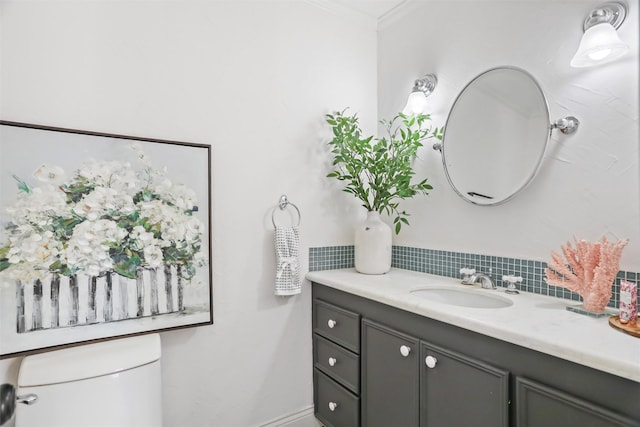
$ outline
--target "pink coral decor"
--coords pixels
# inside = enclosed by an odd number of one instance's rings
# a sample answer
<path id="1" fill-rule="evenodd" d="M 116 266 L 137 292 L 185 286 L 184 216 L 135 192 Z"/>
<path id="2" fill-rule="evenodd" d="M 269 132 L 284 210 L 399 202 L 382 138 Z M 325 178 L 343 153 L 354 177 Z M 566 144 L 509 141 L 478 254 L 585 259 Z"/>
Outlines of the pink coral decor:
<path id="1" fill-rule="evenodd" d="M 591 242 L 574 237 L 575 249 L 569 241 L 565 246 L 561 246 L 563 256 L 555 252 L 551 253 L 552 261 L 548 263 L 549 268 L 545 269 L 545 282 L 550 285 L 563 287 L 577 293 L 582 297 L 584 309 L 595 313 L 603 313 L 612 295 L 611 287 L 619 270 L 619 261 L 623 250 L 629 239 L 620 240 L 614 243 L 610 242 L 604 236 L 600 241 Z"/>

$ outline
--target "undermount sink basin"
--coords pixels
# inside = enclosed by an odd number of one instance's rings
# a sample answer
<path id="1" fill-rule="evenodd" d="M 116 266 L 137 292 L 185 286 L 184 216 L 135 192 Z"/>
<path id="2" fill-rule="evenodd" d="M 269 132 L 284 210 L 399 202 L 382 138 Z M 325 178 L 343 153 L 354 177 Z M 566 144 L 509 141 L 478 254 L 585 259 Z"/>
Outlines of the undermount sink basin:
<path id="1" fill-rule="evenodd" d="M 433 301 L 452 305 L 475 308 L 503 308 L 511 306 L 513 303 L 508 299 L 495 295 L 490 294 L 495 290 L 478 290 L 474 291 L 468 290 L 445 288 L 429 288 L 427 289 L 420 289 L 411 291 L 411 294 L 420 297 Z"/>

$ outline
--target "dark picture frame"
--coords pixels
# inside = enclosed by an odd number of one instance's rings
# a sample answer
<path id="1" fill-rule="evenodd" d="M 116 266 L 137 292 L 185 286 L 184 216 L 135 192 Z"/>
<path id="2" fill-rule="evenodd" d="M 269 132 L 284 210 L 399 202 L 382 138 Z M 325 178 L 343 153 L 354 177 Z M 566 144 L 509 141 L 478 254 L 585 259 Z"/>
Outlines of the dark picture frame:
<path id="1" fill-rule="evenodd" d="M 211 225 L 211 145 L 70 129 L 0 120 L 0 359 L 128 336 L 213 324 Z"/>

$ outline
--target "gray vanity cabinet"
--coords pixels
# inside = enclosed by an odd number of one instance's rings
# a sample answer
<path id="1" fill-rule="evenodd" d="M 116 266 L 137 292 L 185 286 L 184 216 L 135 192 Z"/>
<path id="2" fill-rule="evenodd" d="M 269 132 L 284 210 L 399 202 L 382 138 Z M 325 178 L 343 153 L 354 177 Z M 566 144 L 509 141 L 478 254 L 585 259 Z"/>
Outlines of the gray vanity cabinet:
<path id="1" fill-rule="evenodd" d="M 509 372 L 492 366 L 470 357 L 424 342 L 421 346 L 421 388 L 420 392 L 421 408 L 421 426 L 427 427 L 436 426 L 449 426 L 504 427 L 508 426 L 509 412 Z"/>
<path id="2" fill-rule="evenodd" d="M 313 283 L 314 368 L 314 400 L 317 418 L 328 427 L 361 427 L 503 426 L 526 427 L 640 426 L 640 383 L 508 342 L 493 338 L 342 291 Z"/>
<path id="3" fill-rule="evenodd" d="M 363 319 L 361 332 L 362 388 L 361 397 L 362 425 L 368 427 L 409 426 L 447 426 L 508 427 L 509 393 L 509 372 L 492 366 L 472 358 L 423 341 L 371 320 Z"/>
<path id="4" fill-rule="evenodd" d="M 365 318 L 362 322 L 362 353 L 361 357 L 362 369 L 362 425 L 367 427 L 412 426 L 419 426 L 419 340 Z"/>
<path id="5" fill-rule="evenodd" d="M 600 406 L 583 400 L 559 390 L 525 378 L 516 377 L 517 427 L 545 427 L 553 425 L 566 426 L 614 427 L 627 427 L 636 426 L 640 424 Z M 640 394 L 637 401 L 640 405 Z"/>

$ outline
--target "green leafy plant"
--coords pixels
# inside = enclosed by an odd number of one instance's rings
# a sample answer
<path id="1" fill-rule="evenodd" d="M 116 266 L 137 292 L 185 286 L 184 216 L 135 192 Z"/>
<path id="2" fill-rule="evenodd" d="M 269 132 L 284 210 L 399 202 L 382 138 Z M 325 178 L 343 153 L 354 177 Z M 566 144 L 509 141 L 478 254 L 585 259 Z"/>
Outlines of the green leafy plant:
<path id="1" fill-rule="evenodd" d="M 334 170 L 326 176 L 345 182 L 344 191 L 352 194 L 362 202 L 362 206 L 367 210 L 394 215 L 395 233 L 399 233 L 403 224 L 409 225 L 408 212 L 399 210 L 399 201 L 420 194 L 426 195 L 434 188 L 427 183 L 426 178 L 416 183 L 410 182 L 414 174 L 412 164 L 423 141 L 433 138 L 441 140 L 445 129 L 426 125 L 431 119 L 430 115 L 405 115 L 400 113 L 390 120 L 380 120 L 385 129 L 385 136 L 377 138 L 363 136 L 356 115 L 347 115 L 344 111 L 326 115 L 326 122 L 332 126 L 334 138 L 329 142 L 334 159 L 333 164 Z"/>

